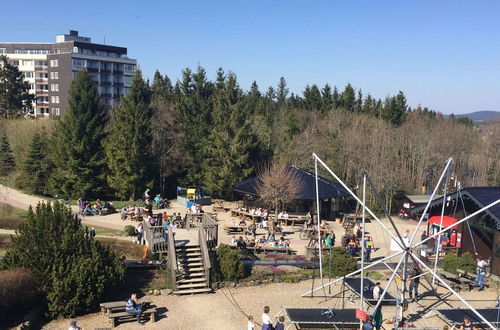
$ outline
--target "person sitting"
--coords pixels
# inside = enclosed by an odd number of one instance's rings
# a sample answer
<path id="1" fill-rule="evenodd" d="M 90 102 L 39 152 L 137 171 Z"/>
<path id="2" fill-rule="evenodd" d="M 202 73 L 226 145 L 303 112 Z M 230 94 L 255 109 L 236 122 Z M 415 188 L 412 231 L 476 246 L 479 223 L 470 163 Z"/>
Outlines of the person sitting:
<path id="1" fill-rule="evenodd" d="M 124 221 L 127 217 L 127 209 L 125 205 L 121 210 L 120 213 L 122 221 L 123 219 Z"/>
<path id="2" fill-rule="evenodd" d="M 236 243 L 237 248 L 242 249 L 246 248 L 247 245 L 246 242 L 242 236 L 240 236 Z"/>
<path id="3" fill-rule="evenodd" d="M 352 256 L 354 256 L 356 254 L 356 250 L 357 246 L 355 240 L 351 239 L 348 244 L 347 249 L 348 249 L 348 253 Z"/>
<path id="4" fill-rule="evenodd" d="M 167 219 L 163 221 L 163 228 L 166 230 L 164 231 L 168 231 L 168 230 L 170 223 L 168 219 L 167 217 Z"/>
<path id="5" fill-rule="evenodd" d="M 69 326 L 68 330 L 80 330 L 82 329 L 78 326 L 77 325 L 77 321 L 75 320 L 71 320 L 70 323 L 70 328 Z"/>
<path id="6" fill-rule="evenodd" d="M 128 314 L 135 315 L 137 316 L 137 322 L 142 325 L 144 324 L 141 322 L 142 310 L 142 305 L 137 303 L 137 297 L 135 293 L 133 293 L 130 298 L 127 302 L 126 307 L 125 309 Z"/>
<path id="7" fill-rule="evenodd" d="M 246 226 L 246 223 L 244 219 L 241 219 L 239 222 L 239 226 Z"/>
<path id="8" fill-rule="evenodd" d="M 256 242 L 255 239 L 251 239 L 248 244 L 248 247 L 254 247 L 256 246 Z"/>
<path id="9" fill-rule="evenodd" d="M 247 230 L 247 236 L 255 237 L 256 235 L 256 224 L 254 219 L 250 225 Z"/>
<path id="10" fill-rule="evenodd" d="M 284 244 L 284 248 L 289 248 L 290 246 L 290 240 L 288 239 L 286 239 Z"/>
<path id="11" fill-rule="evenodd" d="M 325 239 L 325 247 L 329 248 L 333 246 L 332 240 L 330 234 L 331 233 L 327 233 L 327 235 Z"/>
<path id="12" fill-rule="evenodd" d="M 155 226 L 156 224 L 156 219 L 154 218 L 150 215 L 148 215 L 147 220 L 150 224 L 151 226 Z"/>
<path id="13" fill-rule="evenodd" d="M 260 241 L 258 241 L 260 245 L 265 244 L 267 241 L 263 235 L 259 240 Z"/>
<path id="14" fill-rule="evenodd" d="M 289 219 L 289 214 L 285 211 L 287 210 L 283 211 L 282 218 L 285 219 Z"/>
<path id="15" fill-rule="evenodd" d="M 154 203 L 155 201 L 157 208 L 158 206 L 158 205 L 161 201 L 161 199 L 160 194 L 157 194 L 154 199 Z"/>
<path id="16" fill-rule="evenodd" d="M 320 226 L 321 229 L 326 229 L 327 227 L 326 220 L 322 220 Z"/>
<path id="17" fill-rule="evenodd" d="M 285 247 L 285 238 L 282 236 L 281 235 L 279 242 L 279 247 Z"/>
<path id="18" fill-rule="evenodd" d="M 278 219 L 284 218 L 283 217 L 284 212 L 283 211 L 280 211 L 279 215 L 278 213 Z"/>

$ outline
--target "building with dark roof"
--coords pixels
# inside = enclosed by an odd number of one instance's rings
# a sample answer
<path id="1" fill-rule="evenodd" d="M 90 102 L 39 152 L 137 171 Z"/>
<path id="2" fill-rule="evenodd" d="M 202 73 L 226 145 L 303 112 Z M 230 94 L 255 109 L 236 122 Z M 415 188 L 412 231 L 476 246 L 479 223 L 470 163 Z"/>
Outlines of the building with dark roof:
<path id="1" fill-rule="evenodd" d="M 30 93 L 35 94 L 34 110 L 33 115 L 37 117 L 62 116 L 68 105 L 69 88 L 78 71 L 86 70 L 97 87 L 102 102 L 108 109 L 118 105 L 121 97 L 127 93 L 136 70 L 137 61 L 127 57 L 127 48 L 102 44 L 92 43 L 90 38 L 77 35 L 78 31 L 69 30 L 69 34 L 57 35 L 55 43 L 47 42 L 42 43 L 24 42 L 0 42 L 0 55 L 5 55 L 10 63 L 17 66 L 30 86 Z"/>
<path id="2" fill-rule="evenodd" d="M 491 258 L 491 270 L 494 275 L 500 276 L 500 204 L 497 204 L 458 226 L 456 230 L 461 239 L 460 253 L 469 252 L 473 254 L 476 252 L 483 257 Z M 459 190 L 450 194 L 446 198 L 444 215 L 454 218 L 457 221 L 500 199 L 500 186 L 493 187 L 470 187 Z M 429 206 L 428 215 L 430 219 L 433 216 L 440 216 L 443 204 L 443 197 L 433 199 Z M 426 203 L 410 210 L 415 215 L 420 216 L 426 207 Z"/>
<path id="3" fill-rule="evenodd" d="M 352 212 L 355 204 L 349 197 L 350 195 L 344 187 L 340 184 L 320 176 L 318 176 L 318 193 L 321 201 L 320 210 L 322 219 L 334 219 L 340 212 L 345 211 Z M 315 174 L 293 165 L 289 165 L 288 169 L 301 183 L 301 190 L 299 191 L 297 200 L 290 205 L 286 205 L 287 211 L 295 213 L 306 213 L 308 212 L 315 213 L 316 187 Z M 242 194 L 245 202 L 250 204 L 258 199 L 258 194 L 257 190 L 261 179 L 257 176 L 245 180 L 239 183 L 234 187 L 234 191 Z"/>

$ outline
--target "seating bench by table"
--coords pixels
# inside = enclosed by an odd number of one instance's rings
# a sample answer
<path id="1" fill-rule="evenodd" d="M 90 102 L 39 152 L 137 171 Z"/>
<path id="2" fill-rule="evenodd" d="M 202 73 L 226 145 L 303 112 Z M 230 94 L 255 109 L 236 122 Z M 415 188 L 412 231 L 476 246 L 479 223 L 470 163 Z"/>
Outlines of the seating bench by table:
<path id="1" fill-rule="evenodd" d="M 226 226 L 225 225 L 224 230 L 227 234 L 234 233 L 241 231 L 243 234 L 248 227 L 246 226 L 242 226 L 236 225 L 238 226 Z"/>
<path id="2" fill-rule="evenodd" d="M 246 249 L 251 251 L 258 252 L 256 251 L 269 252 L 277 252 L 291 254 L 296 254 L 296 251 L 290 248 L 278 247 L 279 248 L 273 247 L 263 246 L 257 247 L 255 246 L 251 247 L 247 246 Z M 230 245 L 230 247 L 234 249 L 238 248 L 237 245 Z"/>
<path id="3" fill-rule="evenodd" d="M 108 314 L 107 315 L 111 323 L 112 327 L 116 327 L 117 326 L 119 321 L 122 322 L 134 321 L 138 318 L 137 317 L 136 315 L 130 314 L 124 311 L 125 312 L 120 312 Z M 156 322 L 156 315 L 157 311 L 156 307 L 152 307 L 154 308 L 150 308 L 143 311 L 141 319 L 146 318 L 144 317 L 149 317 L 152 322 Z"/>
<path id="4" fill-rule="evenodd" d="M 114 311 L 119 310 L 125 310 L 125 309 L 127 302 L 125 301 L 116 301 L 112 302 L 109 302 L 101 303 L 100 306 L 102 314 L 110 314 Z M 147 307 L 153 302 L 151 300 L 139 300 L 139 304 L 142 304 Z"/>

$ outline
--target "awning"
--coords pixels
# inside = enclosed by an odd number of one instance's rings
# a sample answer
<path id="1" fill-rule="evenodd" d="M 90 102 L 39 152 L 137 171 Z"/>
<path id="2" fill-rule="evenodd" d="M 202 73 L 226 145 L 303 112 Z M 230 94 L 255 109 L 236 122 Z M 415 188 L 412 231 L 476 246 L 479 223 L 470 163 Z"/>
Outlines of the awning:
<path id="1" fill-rule="evenodd" d="M 447 216 L 443 216 L 443 228 L 445 228 L 451 225 L 456 223 L 458 220 L 452 217 Z M 441 216 L 433 216 L 429 218 L 428 223 L 431 224 L 435 224 L 439 226 L 441 222 Z M 450 229 L 455 229 L 455 230 L 459 227 L 455 225 Z"/>

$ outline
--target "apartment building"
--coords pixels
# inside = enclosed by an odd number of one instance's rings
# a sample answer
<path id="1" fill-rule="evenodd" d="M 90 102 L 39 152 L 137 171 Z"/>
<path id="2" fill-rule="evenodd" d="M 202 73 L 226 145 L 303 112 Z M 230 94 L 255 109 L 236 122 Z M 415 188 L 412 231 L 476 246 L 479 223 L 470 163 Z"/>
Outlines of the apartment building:
<path id="1" fill-rule="evenodd" d="M 132 81 L 132 77 L 135 73 L 137 60 L 127 58 L 127 48 L 101 44 L 92 43 L 90 38 L 77 35 L 78 31 L 70 30 L 69 34 L 57 35 L 55 43 L 0 42 L 0 54 L 6 55 L 10 63 L 16 65 L 23 74 L 26 80 L 30 85 L 30 92 L 36 96 L 33 115 L 38 117 L 62 116 L 68 105 L 68 96 L 71 83 L 78 71 L 85 70 L 90 74 L 92 80 L 97 86 L 103 104 L 110 108 L 119 105 L 120 98 L 127 93 Z"/>

